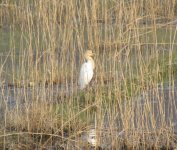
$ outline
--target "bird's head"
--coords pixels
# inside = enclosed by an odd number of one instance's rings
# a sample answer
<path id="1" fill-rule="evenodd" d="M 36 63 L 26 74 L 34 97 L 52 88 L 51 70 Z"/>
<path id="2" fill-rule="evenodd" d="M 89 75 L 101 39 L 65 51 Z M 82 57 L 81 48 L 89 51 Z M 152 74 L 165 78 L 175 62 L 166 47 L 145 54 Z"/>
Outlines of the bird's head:
<path id="1" fill-rule="evenodd" d="M 93 56 L 95 54 L 91 51 L 93 50 L 86 50 L 85 54 L 84 55 L 84 56 L 87 60 L 88 58 Z"/>

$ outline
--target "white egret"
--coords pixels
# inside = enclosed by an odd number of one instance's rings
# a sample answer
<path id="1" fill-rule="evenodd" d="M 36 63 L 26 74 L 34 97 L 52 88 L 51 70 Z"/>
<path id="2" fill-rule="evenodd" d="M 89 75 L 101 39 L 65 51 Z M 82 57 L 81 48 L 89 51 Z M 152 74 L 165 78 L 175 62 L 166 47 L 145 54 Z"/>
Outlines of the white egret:
<path id="1" fill-rule="evenodd" d="M 79 83 L 80 89 L 84 89 L 89 83 L 91 80 L 93 76 L 93 71 L 95 67 L 93 57 L 92 59 L 93 53 L 91 50 L 87 50 L 84 55 L 85 61 L 82 65 L 80 70 Z"/>

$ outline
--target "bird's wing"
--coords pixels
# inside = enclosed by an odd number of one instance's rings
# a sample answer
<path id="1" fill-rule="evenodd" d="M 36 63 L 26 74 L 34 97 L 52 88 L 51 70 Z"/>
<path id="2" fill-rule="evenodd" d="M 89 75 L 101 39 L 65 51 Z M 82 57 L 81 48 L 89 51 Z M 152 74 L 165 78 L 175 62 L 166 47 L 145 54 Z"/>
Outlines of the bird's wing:
<path id="1" fill-rule="evenodd" d="M 93 68 L 91 63 L 87 62 L 85 62 L 81 67 L 79 79 L 79 84 L 81 89 L 85 88 L 85 87 L 91 80 L 93 76 Z"/>

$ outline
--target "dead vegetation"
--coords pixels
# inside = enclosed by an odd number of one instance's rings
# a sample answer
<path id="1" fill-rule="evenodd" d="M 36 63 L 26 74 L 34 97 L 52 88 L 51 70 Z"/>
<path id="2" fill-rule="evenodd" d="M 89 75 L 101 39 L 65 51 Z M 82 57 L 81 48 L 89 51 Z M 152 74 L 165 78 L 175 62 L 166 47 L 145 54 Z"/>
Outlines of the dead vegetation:
<path id="1" fill-rule="evenodd" d="M 158 117 L 161 121 L 161 125 L 157 127 L 156 120 L 151 113 L 154 107 L 150 102 L 153 97 L 148 96 L 144 98 L 146 102 L 143 110 L 136 111 L 138 107 L 135 103 L 138 98 L 141 94 L 153 89 L 155 97 L 159 97 L 158 86 L 162 85 L 171 89 L 175 88 L 177 75 L 177 54 L 176 50 L 177 46 L 176 29 L 176 0 L 136 0 L 132 1 L 126 0 L 120 0 L 118 1 L 110 0 L 26 0 L 0 0 L 0 81 L 0 111 L 1 115 L 0 134 L 0 149 L 51 149 L 49 148 L 68 149 L 93 148 L 90 144 L 82 142 L 81 135 L 91 125 L 103 132 L 110 131 L 111 139 L 110 149 L 156 149 L 163 148 L 168 149 L 176 147 L 175 123 L 173 119 L 167 126 L 164 116 L 167 115 L 165 111 L 164 101 L 158 101 L 157 113 Z M 86 49 L 91 49 L 97 54 L 94 58 L 96 65 L 93 82 L 86 91 L 78 91 L 77 86 L 78 75 L 83 54 Z M 176 105 L 175 94 L 171 94 L 168 98 L 170 102 L 170 106 Z M 123 138 L 118 137 L 111 133 L 125 131 Z M 176 112 L 169 115 L 170 120 L 175 118 Z M 149 126 L 149 122 L 153 123 L 153 128 L 146 130 Z M 142 114 L 144 115 L 147 120 L 143 120 Z M 161 95 L 166 95 L 162 91 Z M 169 112 L 173 110 L 169 107 Z"/>

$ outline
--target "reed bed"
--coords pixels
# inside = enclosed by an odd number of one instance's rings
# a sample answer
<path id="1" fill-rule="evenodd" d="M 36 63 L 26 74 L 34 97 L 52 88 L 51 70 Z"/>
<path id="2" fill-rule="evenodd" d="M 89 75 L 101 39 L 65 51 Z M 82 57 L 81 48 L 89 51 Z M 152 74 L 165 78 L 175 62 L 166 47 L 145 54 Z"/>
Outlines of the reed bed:
<path id="1" fill-rule="evenodd" d="M 176 0 L 134 0 L 132 1 L 126 0 L 20 0 L 0 0 L 0 94 L 0 149 L 80 149 L 84 148 L 93 149 L 99 148 L 112 149 L 144 149 L 175 148 L 177 138 L 175 132 L 177 117 L 176 107 L 177 101 L 176 87 L 177 69 L 177 60 L 176 11 L 177 5 Z M 88 49 L 92 49 L 96 54 L 94 58 L 96 66 L 92 82 L 87 89 L 80 91 L 77 85 L 80 67 L 83 62 L 83 52 Z M 97 143 L 95 147 L 81 138 L 82 133 L 92 128 L 96 130 Z"/>

